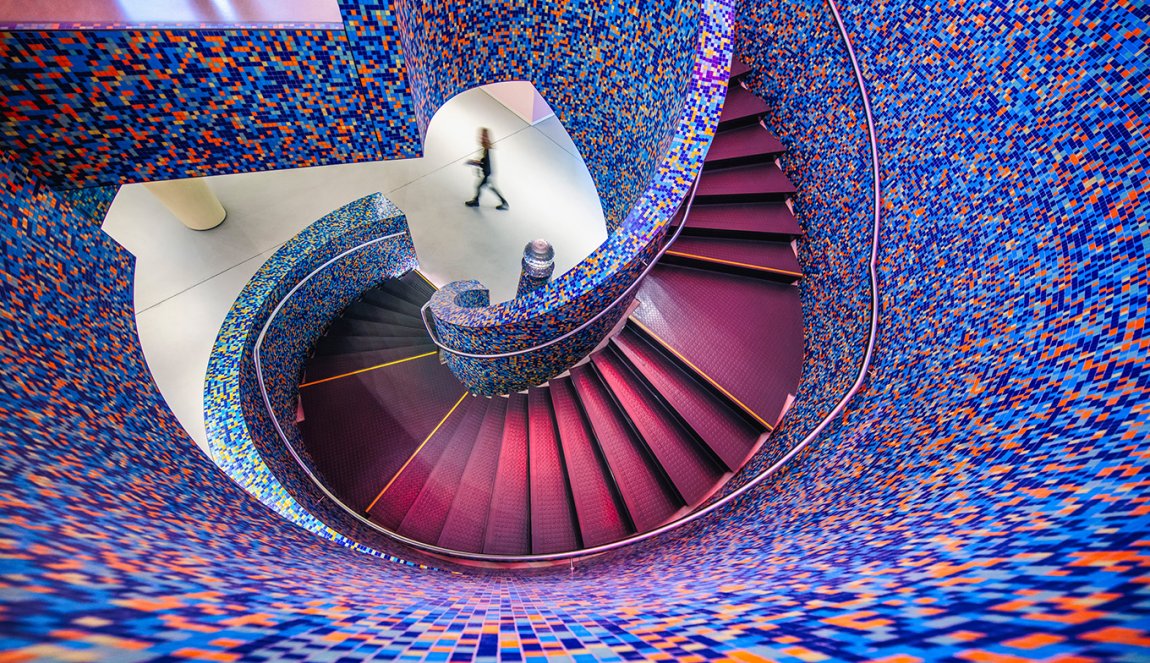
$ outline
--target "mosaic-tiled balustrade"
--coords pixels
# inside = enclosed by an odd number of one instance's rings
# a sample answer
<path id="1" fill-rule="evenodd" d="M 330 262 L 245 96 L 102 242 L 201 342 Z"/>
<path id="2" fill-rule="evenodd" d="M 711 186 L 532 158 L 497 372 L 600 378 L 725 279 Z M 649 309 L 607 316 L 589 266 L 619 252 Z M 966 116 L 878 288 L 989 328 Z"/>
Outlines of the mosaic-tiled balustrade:
<path id="1" fill-rule="evenodd" d="M 662 120 L 673 133 L 661 146 L 664 155 L 651 175 L 647 187 L 618 230 L 610 234 L 606 242 L 570 271 L 527 295 L 493 306 L 477 306 L 474 300 L 457 301 L 458 291 L 482 289 L 481 283 L 444 289 L 431 299 L 435 329 L 446 348 L 485 355 L 525 350 L 568 333 L 591 319 L 625 293 L 656 251 L 670 220 L 699 171 L 722 107 L 731 55 L 731 7 L 717 2 L 706 2 L 699 15 L 700 27 L 693 54 L 695 59 L 689 87 L 681 105 Z M 614 310 L 588 328 L 552 346 L 514 357 L 493 359 L 451 355 L 447 359 L 455 375 L 476 394 L 503 393 L 541 382 L 563 371 L 597 345 L 627 308 L 628 301 L 619 301 Z"/>
<path id="2" fill-rule="evenodd" d="M 295 420 L 299 379 L 307 354 L 327 325 L 360 293 L 383 280 L 404 273 L 417 265 L 404 214 L 379 193 L 354 201 L 316 221 L 274 253 L 247 284 L 226 316 L 209 361 L 205 392 L 205 422 L 212 459 L 239 485 L 284 517 L 325 538 L 378 554 L 390 544 L 341 510 L 301 470 L 285 445 L 290 443 L 298 457 L 313 474 L 319 475 L 301 442 Z M 257 341 L 260 345 L 258 358 L 262 383 L 258 380 L 255 353 Z"/>

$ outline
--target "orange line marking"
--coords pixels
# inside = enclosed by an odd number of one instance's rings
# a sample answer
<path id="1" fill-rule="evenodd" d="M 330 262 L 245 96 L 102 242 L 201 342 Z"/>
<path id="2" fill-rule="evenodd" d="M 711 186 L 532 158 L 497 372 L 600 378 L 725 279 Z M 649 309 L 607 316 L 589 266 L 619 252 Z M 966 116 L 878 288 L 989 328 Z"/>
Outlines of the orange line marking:
<path id="1" fill-rule="evenodd" d="M 699 375 L 761 424 L 769 431 L 773 431 L 775 427 L 765 421 L 765 420 L 699 368 L 657 335 L 651 329 L 644 325 L 632 315 L 629 319 L 646 332 L 654 340 L 686 364 Z"/>
<path id="2" fill-rule="evenodd" d="M 780 269 L 726 260 L 693 254 L 668 250 L 666 254 L 690 258 L 704 261 L 730 265 L 774 273 L 797 277 L 801 278 L 803 274 Z"/>
<path id="3" fill-rule="evenodd" d="M 437 354 L 437 350 L 426 353 L 377 365 L 338 375 L 318 380 L 307 382 L 299 385 L 300 388 L 312 386 L 339 379 L 371 371 L 390 366 L 430 356 Z"/>
<path id="4" fill-rule="evenodd" d="M 434 289 L 438 291 L 438 287 L 432 282 L 424 275 L 422 273 L 418 268 L 412 270 L 423 280 Z"/>
<path id="5" fill-rule="evenodd" d="M 422 449 L 441 427 L 467 396 L 466 390 L 448 412 L 414 451 L 403 465 L 389 481 L 366 509 L 369 512 L 400 475 L 401 475 Z"/>

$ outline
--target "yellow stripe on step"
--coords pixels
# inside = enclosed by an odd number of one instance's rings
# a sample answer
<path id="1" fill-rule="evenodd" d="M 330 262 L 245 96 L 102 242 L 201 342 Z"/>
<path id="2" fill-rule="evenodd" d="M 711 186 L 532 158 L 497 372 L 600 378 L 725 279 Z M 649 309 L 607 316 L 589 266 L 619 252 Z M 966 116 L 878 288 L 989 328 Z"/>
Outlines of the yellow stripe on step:
<path id="1" fill-rule="evenodd" d="M 412 271 L 423 280 L 430 286 L 435 290 L 438 290 L 438 287 L 433 283 L 417 268 Z"/>
<path id="2" fill-rule="evenodd" d="M 384 494 L 411 463 L 427 443 L 437 432 L 467 396 L 469 392 L 464 392 L 459 399 L 415 450 L 403 465 L 389 481 L 366 509 L 369 513 Z"/>
<path id="3" fill-rule="evenodd" d="M 436 355 L 438 351 L 432 351 L 426 353 L 385 363 L 318 380 L 307 382 L 298 386 L 301 388 L 308 387 L 359 374 L 395 365 L 414 360 Z"/>
<path id="4" fill-rule="evenodd" d="M 629 319 L 660 345 L 678 358 L 709 383 L 762 425 L 769 431 L 773 431 L 775 427 L 768 423 L 759 415 L 732 394 L 671 346 L 635 317 L 631 315 Z"/>

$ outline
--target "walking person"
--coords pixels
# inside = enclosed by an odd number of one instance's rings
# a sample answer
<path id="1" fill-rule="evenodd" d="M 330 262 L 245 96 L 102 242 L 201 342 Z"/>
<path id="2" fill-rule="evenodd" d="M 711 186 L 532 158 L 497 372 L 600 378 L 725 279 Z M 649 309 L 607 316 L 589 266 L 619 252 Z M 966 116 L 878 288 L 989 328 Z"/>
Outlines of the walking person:
<path id="1" fill-rule="evenodd" d="M 500 203 L 495 209 L 500 210 L 509 210 L 508 202 L 495 186 L 491 183 L 492 171 L 490 151 L 493 147 L 488 128 L 479 128 L 479 142 L 482 149 L 482 153 L 479 159 L 466 161 L 467 165 L 478 167 L 482 176 L 477 186 L 475 196 L 464 204 L 470 207 L 475 207 L 479 205 L 479 198 L 485 186 L 498 196 Z"/>

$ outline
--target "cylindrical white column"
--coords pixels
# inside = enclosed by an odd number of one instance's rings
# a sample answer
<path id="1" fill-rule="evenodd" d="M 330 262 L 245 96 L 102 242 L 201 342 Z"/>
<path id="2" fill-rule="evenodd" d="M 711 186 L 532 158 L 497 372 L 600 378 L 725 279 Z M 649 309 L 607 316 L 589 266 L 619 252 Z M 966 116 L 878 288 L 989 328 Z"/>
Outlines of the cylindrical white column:
<path id="1" fill-rule="evenodd" d="M 226 218 L 226 212 L 218 199 L 202 178 L 186 179 L 151 182 L 143 184 L 170 211 L 186 226 L 194 230 L 207 230 L 218 226 Z"/>

